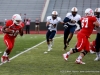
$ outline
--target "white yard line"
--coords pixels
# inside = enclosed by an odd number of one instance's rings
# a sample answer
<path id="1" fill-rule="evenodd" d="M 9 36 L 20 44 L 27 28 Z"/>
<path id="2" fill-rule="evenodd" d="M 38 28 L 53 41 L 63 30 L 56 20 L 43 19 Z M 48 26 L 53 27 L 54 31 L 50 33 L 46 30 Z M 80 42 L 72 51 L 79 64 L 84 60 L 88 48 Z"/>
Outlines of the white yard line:
<path id="1" fill-rule="evenodd" d="M 21 55 L 31 50 L 44 43 L 45 42 L 46 42 L 46 40 L 41 42 L 40 43 L 30 48 L 29 48 L 22 52 L 10 58 L 9 60 L 11 60 L 19 56 L 20 55 Z M 62 36 L 58 37 L 56 37 L 53 39 L 64 37 Z M 0 63 L 0 66 L 4 64 L 2 63 Z M 5 63 L 6 63 L 6 62 L 5 61 Z"/>

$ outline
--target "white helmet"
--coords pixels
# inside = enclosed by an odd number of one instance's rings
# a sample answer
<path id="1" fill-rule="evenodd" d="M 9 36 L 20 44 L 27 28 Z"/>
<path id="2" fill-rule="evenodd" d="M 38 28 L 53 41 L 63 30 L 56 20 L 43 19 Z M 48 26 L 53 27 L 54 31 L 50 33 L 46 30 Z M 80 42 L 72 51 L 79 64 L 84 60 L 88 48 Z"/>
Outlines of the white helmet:
<path id="1" fill-rule="evenodd" d="M 100 8 L 96 8 L 95 11 L 96 12 L 100 12 Z"/>
<path id="2" fill-rule="evenodd" d="M 20 25 L 20 23 L 22 19 L 20 15 L 18 14 L 14 14 L 12 17 L 13 22 L 17 25 Z"/>
<path id="3" fill-rule="evenodd" d="M 93 16 L 94 15 L 94 11 L 90 8 L 87 8 L 85 11 L 86 16 Z"/>
<path id="4" fill-rule="evenodd" d="M 58 12 L 57 11 L 53 11 L 52 14 L 53 15 L 58 15 Z"/>
<path id="5" fill-rule="evenodd" d="M 75 7 L 74 7 L 70 10 L 73 12 L 77 12 L 79 10 Z"/>

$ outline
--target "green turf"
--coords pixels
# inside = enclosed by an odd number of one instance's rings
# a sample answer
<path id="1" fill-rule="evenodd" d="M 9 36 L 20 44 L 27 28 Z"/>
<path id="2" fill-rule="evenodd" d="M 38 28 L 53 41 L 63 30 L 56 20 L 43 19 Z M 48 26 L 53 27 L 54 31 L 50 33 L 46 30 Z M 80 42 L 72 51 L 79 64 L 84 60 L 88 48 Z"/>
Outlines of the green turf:
<path id="1" fill-rule="evenodd" d="M 66 52 L 67 51 L 63 51 L 63 37 L 59 38 L 56 38 L 54 41 L 54 45 L 52 51 L 48 52 L 50 53 L 44 54 L 45 51 L 47 51 L 47 47 L 46 43 L 44 43 L 41 45 L 35 48 L 28 52 L 23 54 L 12 60 L 11 61 L 10 63 L 2 64 L 4 65 L 0 66 L 0 75 L 100 75 L 100 62 L 95 62 L 93 61 L 95 57 L 95 54 L 91 54 L 89 53 L 85 56 L 83 60 L 86 64 L 84 65 L 75 64 L 75 59 L 78 57 L 79 53 L 74 54 L 70 56 L 68 61 L 67 62 L 63 60 L 62 54 Z M 28 48 L 44 40 L 45 39 L 45 35 L 25 35 L 26 38 L 17 38 L 14 50 L 13 51 L 11 54 L 11 56 L 15 55 L 17 50 L 19 49 L 20 50 L 25 50 L 25 48 Z M 70 47 L 66 50 L 68 51 L 72 46 L 73 48 L 76 42 L 76 36 L 74 36 L 70 43 Z M 90 39 L 89 39 L 90 41 L 95 39 L 95 35 L 92 35 Z M 37 36 L 37 38 L 28 38 L 30 37 L 34 36 L 33 37 Z M 2 43 L 2 49 L 4 49 L 3 45 Z M 60 36 L 62 35 L 58 35 L 56 36 Z"/>

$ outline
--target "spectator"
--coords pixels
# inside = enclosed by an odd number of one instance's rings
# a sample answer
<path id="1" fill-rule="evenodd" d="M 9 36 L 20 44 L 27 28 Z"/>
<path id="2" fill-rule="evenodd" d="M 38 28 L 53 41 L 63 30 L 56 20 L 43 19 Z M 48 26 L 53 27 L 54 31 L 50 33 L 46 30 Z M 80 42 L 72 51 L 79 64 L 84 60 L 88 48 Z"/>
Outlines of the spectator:
<path id="1" fill-rule="evenodd" d="M 26 19 L 25 23 L 26 27 L 26 34 L 30 34 L 30 19 Z"/>
<path id="2" fill-rule="evenodd" d="M 39 28 L 40 20 L 37 18 L 36 17 L 35 24 L 35 33 L 38 33 L 39 35 Z"/>
<path id="3" fill-rule="evenodd" d="M 24 24 L 27 19 L 26 18 L 26 12 L 24 15 Z"/>

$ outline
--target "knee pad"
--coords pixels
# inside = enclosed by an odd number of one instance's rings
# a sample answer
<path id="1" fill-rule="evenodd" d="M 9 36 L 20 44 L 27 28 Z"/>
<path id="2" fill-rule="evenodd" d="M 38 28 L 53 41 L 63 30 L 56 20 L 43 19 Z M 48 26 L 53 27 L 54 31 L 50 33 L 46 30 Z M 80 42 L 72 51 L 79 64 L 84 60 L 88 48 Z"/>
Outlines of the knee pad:
<path id="1" fill-rule="evenodd" d="M 86 51 L 82 51 L 84 52 L 80 52 L 84 54 L 84 56 L 89 52 Z"/>
<path id="2" fill-rule="evenodd" d="M 72 49 L 73 53 L 74 53 L 78 52 L 77 48 L 73 48 L 75 49 Z"/>

